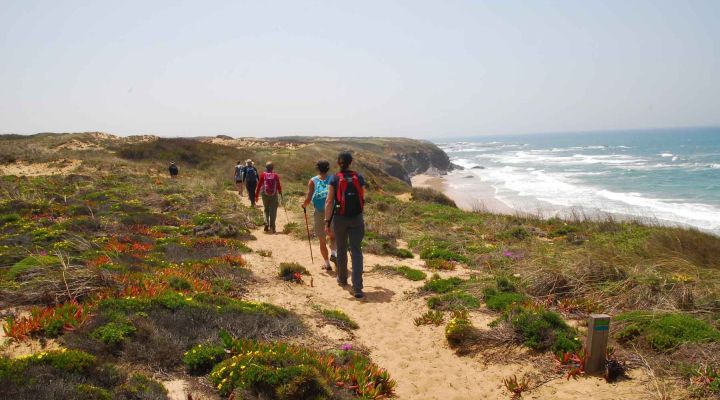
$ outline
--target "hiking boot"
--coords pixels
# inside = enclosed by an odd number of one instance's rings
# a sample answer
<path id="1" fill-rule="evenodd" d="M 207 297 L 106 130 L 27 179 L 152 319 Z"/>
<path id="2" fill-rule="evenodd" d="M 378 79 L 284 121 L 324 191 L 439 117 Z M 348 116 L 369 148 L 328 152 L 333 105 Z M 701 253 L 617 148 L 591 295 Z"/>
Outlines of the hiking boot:
<path id="1" fill-rule="evenodd" d="M 362 290 L 358 290 L 360 291 L 355 291 L 354 296 L 355 298 L 360 299 L 364 297 L 364 292 L 363 294 Z"/>
<path id="2" fill-rule="evenodd" d="M 332 263 L 334 263 L 337 268 L 337 259 L 336 255 L 332 255 L 332 253 L 329 259 Z"/>
<path id="3" fill-rule="evenodd" d="M 338 285 L 342 287 L 344 287 L 348 286 L 348 284 L 347 280 L 343 281 L 339 281 L 338 279 Z"/>
<path id="4" fill-rule="evenodd" d="M 274 228 L 270 228 L 270 232 L 271 234 L 275 234 L 276 233 L 276 229 Z"/>
<path id="5" fill-rule="evenodd" d="M 267 232 L 269 231 L 269 227 L 266 223 L 264 226 L 264 231 Z"/>

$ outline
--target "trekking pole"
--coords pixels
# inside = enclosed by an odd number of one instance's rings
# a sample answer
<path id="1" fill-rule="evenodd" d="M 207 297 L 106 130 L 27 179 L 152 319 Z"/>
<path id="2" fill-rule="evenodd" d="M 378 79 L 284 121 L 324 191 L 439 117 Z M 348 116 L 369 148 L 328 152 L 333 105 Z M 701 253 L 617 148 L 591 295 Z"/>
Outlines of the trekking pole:
<path id="1" fill-rule="evenodd" d="M 311 239 L 307 214 L 307 211 L 305 207 L 303 207 L 305 221 L 306 225 L 306 229 L 307 233 L 310 252 L 312 262 L 314 263 L 314 259 L 312 249 Z"/>

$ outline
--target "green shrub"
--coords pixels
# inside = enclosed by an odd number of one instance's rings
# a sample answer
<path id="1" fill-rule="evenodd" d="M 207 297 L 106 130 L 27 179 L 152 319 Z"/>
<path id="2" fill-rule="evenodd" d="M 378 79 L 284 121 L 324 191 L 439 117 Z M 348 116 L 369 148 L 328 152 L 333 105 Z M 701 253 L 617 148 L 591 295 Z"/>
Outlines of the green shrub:
<path id="1" fill-rule="evenodd" d="M 136 332 L 136 328 L 132 324 L 125 322 L 110 322 L 94 330 L 91 335 L 95 339 L 100 341 L 110 346 L 119 346 L 128 337 L 132 335 Z"/>
<path id="2" fill-rule="evenodd" d="M 163 385 L 141 374 L 133 374 L 126 383 L 119 387 L 116 391 L 115 398 L 126 399 L 149 399 L 166 398 L 167 394 L 167 391 Z"/>
<path id="3" fill-rule="evenodd" d="M 4 224 L 13 222 L 17 221 L 21 219 L 20 215 L 16 213 L 9 213 L 7 214 L 0 214 L 0 224 Z"/>
<path id="4" fill-rule="evenodd" d="M 176 290 L 183 291 L 191 290 L 192 289 L 192 285 L 188 280 L 181 277 L 176 276 L 172 276 L 168 281 L 170 287 Z"/>
<path id="5" fill-rule="evenodd" d="M 439 245 L 435 245 L 423 249 L 420 254 L 420 257 L 425 260 L 429 260 L 438 259 L 450 261 L 455 261 L 463 263 L 468 263 L 469 261 L 466 257 L 444 247 Z"/>
<path id="6" fill-rule="evenodd" d="M 428 305 L 431 309 L 440 310 L 447 310 L 475 309 L 480 307 L 480 302 L 477 298 L 466 292 L 461 290 L 457 290 L 452 292 L 446 293 L 441 295 L 433 296 L 428 299 Z"/>
<path id="7" fill-rule="evenodd" d="M 121 216 L 120 221 L 123 225 L 130 226 L 139 225 L 146 226 L 169 225 L 171 224 L 172 220 L 171 218 L 162 214 L 151 213 L 147 212 L 136 212 L 127 214 Z"/>
<path id="8" fill-rule="evenodd" d="M 641 340 L 657 351 L 671 351 L 684 343 L 697 343 L 720 342 L 720 331 L 706 322 L 686 314 L 678 313 L 655 313 L 643 311 L 634 311 L 615 316 L 615 322 L 627 324 L 615 334 L 618 340 L 626 342 Z"/>
<path id="9" fill-rule="evenodd" d="M 27 358 L 20 360 L 29 365 L 49 365 L 56 369 L 69 373 L 82 373 L 88 371 L 95 363 L 96 357 L 90 354 L 77 350 L 64 350 L 46 351 L 36 353 Z"/>
<path id="10" fill-rule="evenodd" d="M 448 271 L 451 270 L 455 270 L 456 262 L 443 259 L 431 259 L 425 261 L 426 267 L 433 270 L 444 270 Z"/>
<path id="11" fill-rule="evenodd" d="M 416 201 L 428 202 L 453 207 L 457 207 L 455 202 L 443 193 L 430 188 L 413 188 L 411 195 L 411 200 Z"/>
<path id="12" fill-rule="evenodd" d="M 410 259 L 414 258 L 414 254 L 409 250 L 408 249 L 400 248 L 395 247 L 390 254 L 393 256 L 403 259 Z"/>
<path id="13" fill-rule="evenodd" d="M 272 255 L 272 251 L 270 250 L 257 250 L 257 254 L 262 257 L 271 257 Z"/>
<path id="14" fill-rule="evenodd" d="M 24 258 L 13 265 L 5 272 L 5 278 L 9 280 L 14 280 L 25 272 L 35 268 L 54 266 L 60 264 L 60 260 L 56 256 L 40 255 L 33 255 Z"/>
<path id="15" fill-rule="evenodd" d="M 207 373 L 217 364 L 226 358 L 227 354 L 223 346 L 208 344 L 200 344 L 184 353 L 183 361 L 186 366 L 188 372 L 192 374 L 199 375 Z"/>
<path id="16" fill-rule="evenodd" d="M 164 388 L 158 383 L 144 377 L 127 379 L 127 375 L 110 364 L 98 364 L 96 357 L 82 351 L 61 349 L 54 351 L 46 351 L 19 358 L 0 357 L 0 386 L 3 398 L 14 399 L 26 399 L 35 398 L 40 399 L 69 398 L 83 400 L 133 400 L 137 399 L 150 400 L 161 400 L 167 398 Z"/>
<path id="17" fill-rule="evenodd" d="M 515 284 L 507 277 L 505 276 L 500 276 L 496 277 L 496 285 L 498 290 L 502 292 L 515 292 L 516 290 Z"/>
<path id="18" fill-rule="evenodd" d="M 444 315 L 441 311 L 430 310 L 421 316 L 417 318 L 415 318 L 414 322 L 416 326 L 427 325 L 431 324 L 436 326 L 440 326 L 444 321 Z"/>
<path id="19" fill-rule="evenodd" d="M 530 232 L 526 227 L 522 226 L 516 226 L 502 232 L 499 236 L 502 238 L 510 239 L 523 240 L 531 236 Z"/>
<path id="20" fill-rule="evenodd" d="M 455 277 L 445 279 L 437 278 L 432 279 L 425 284 L 422 288 L 422 290 L 428 291 L 436 293 L 446 293 L 452 291 L 456 289 L 462 285 L 464 281 L 461 278 Z"/>
<path id="21" fill-rule="evenodd" d="M 195 215 L 193 218 L 193 224 L 196 225 L 205 225 L 210 224 L 217 221 L 218 222 L 222 221 L 222 220 L 219 216 L 211 214 L 203 213 L 202 213 Z"/>
<path id="22" fill-rule="evenodd" d="M 552 231 L 548 236 L 552 237 L 564 236 L 570 233 L 575 233 L 579 231 L 579 230 L 578 226 L 566 224 Z"/>
<path id="23" fill-rule="evenodd" d="M 467 312 L 461 311 L 456 313 L 445 328 L 445 336 L 452 348 L 460 345 L 465 341 L 474 337 L 476 332 L 474 327 L 468 317 Z"/>
<path id="24" fill-rule="evenodd" d="M 408 279 L 412 281 L 421 281 L 426 278 L 426 274 L 422 271 L 410 267 L 404 266 L 398 266 L 395 270 Z"/>
<path id="25" fill-rule="evenodd" d="M 310 275 L 309 271 L 301 265 L 295 262 L 281 262 L 279 265 L 279 276 L 286 279 L 290 278 L 296 273 L 303 275 Z"/>
<path id="26" fill-rule="evenodd" d="M 320 312 L 324 318 L 328 323 L 332 324 L 344 329 L 358 329 L 359 325 L 354 321 L 346 314 L 342 311 L 338 309 L 319 309 Z"/>
<path id="27" fill-rule="evenodd" d="M 290 222 L 286 224 L 283 227 L 282 233 L 285 234 L 291 234 L 299 232 L 301 232 L 299 233 L 305 232 L 300 230 L 300 226 L 298 223 L 294 222 Z"/>
<path id="28" fill-rule="evenodd" d="M 75 386 L 76 393 L 79 400 L 112 400 L 112 394 L 106 389 L 88 384 L 79 384 Z"/>
<path id="29" fill-rule="evenodd" d="M 540 351 L 551 350 L 556 353 L 565 352 L 571 353 L 578 351 L 582 347 L 576 336 L 578 333 L 565 322 L 560 314 L 546 309 L 538 305 L 520 305 L 516 304 L 508 308 L 504 316 L 505 320 L 509 322 L 517 334 L 522 337 L 523 344 L 535 350 Z"/>
<path id="30" fill-rule="evenodd" d="M 239 390 L 260 398 L 270 398 L 280 400 L 304 400 L 334 398 L 328 382 L 336 384 L 339 391 L 350 390 L 336 394 L 338 398 L 354 397 L 369 398 L 391 397 L 395 383 L 389 377 L 388 373 L 374 365 L 367 357 L 353 351 L 345 351 L 339 356 L 318 352 L 298 346 L 284 343 L 260 342 L 242 339 L 223 339 L 233 352 L 234 356 L 216 365 L 209 378 L 223 397 Z"/>
<path id="31" fill-rule="evenodd" d="M 496 311 L 503 311 L 513 304 L 522 302 L 525 300 L 525 296 L 519 293 L 511 292 L 498 292 L 491 288 L 484 291 L 484 297 L 486 305 L 489 309 Z"/>

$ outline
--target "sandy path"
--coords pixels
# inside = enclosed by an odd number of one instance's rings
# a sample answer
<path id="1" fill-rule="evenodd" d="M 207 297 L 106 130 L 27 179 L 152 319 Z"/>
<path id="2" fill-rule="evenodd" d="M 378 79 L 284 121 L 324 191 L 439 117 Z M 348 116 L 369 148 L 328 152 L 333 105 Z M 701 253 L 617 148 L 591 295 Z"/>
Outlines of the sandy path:
<path id="1" fill-rule="evenodd" d="M 514 375 L 537 372 L 531 364 L 504 363 L 484 365 L 481 357 L 458 357 L 448 346 L 444 336 L 444 328 L 431 326 L 416 327 L 412 320 L 427 310 L 424 300 L 408 296 L 424 283 L 403 278 L 368 272 L 374 264 L 391 265 L 407 265 L 424 270 L 423 264 L 417 257 L 413 260 L 401 260 L 373 255 L 365 255 L 365 299 L 356 300 L 350 291 L 337 286 L 334 275 L 321 271 L 319 258 L 311 262 L 307 243 L 282 234 L 268 235 L 258 229 L 252 233 L 259 239 L 248 243 L 253 250 L 272 250 L 272 257 L 262 257 L 255 253 L 249 254 L 247 258 L 259 281 L 256 285 L 249 287 L 251 298 L 283 306 L 300 314 L 328 347 L 338 348 L 343 342 L 368 348 L 374 361 L 388 370 L 397 383 L 396 393 L 399 399 L 488 399 L 509 398 L 508 392 L 503 388 L 502 379 Z M 641 378 L 610 385 L 599 378 L 587 378 L 569 382 L 560 377 L 527 394 L 525 398 L 560 399 L 589 398 L 600 399 L 643 398 L 642 379 L 638 371 L 635 375 Z M 312 304 L 341 309 L 361 326 L 350 335 L 329 326 L 318 326 L 317 312 L 312 309 Z M 278 263 L 295 261 L 312 271 L 312 288 L 309 277 L 303 285 L 285 283 L 277 279 Z M 472 318 L 480 328 L 493 319 L 491 315 L 477 313 Z M 304 225 L 301 215 L 290 212 L 289 219 Z M 287 222 L 284 213 L 278 212 L 278 228 Z M 315 242 L 314 253 L 319 257 Z"/>

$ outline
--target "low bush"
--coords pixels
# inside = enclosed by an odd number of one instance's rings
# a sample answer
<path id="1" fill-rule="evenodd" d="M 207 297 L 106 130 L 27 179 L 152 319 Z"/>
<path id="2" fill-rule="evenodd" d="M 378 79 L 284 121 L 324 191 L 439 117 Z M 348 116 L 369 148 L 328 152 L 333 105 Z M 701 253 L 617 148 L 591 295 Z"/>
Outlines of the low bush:
<path id="1" fill-rule="evenodd" d="M 493 289 L 488 289 L 484 291 L 484 297 L 486 305 L 489 309 L 496 311 L 503 311 L 513 304 L 522 302 L 526 299 L 525 296 L 519 293 L 511 292 L 498 292 Z"/>
<path id="2" fill-rule="evenodd" d="M 57 399 L 67 399 L 132 400 L 136 399 L 157 400 L 167 399 L 167 393 L 161 384 L 141 375 L 136 375 L 129 378 L 121 371 L 110 364 L 103 364 L 93 355 L 80 351 L 63 349 L 55 351 L 46 351 L 19 358 L 0 357 L 0 382 L 3 398 L 18 400 Z"/>
<path id="3" fill-rule="evenodd" d="M 117 388 L 113 399 L 133 400 L 136 399 L 162 399 L 167 398 L 167 391 L 162 384 L 141 374 L 133 374 L 124 384 Z"/>
<path id="4" fill-rule="evenodd" d="M 456 311 L 451 319 L 445 329 L 445 335 L 451 347 L 457 347 L 463 344 L 463 343 L 476 337 L 476 330 L 469 319 L 466 311 L 462 310 L 463 311 Z"/>
<path id="5" fill-rule="evenodd" d="M 197 375 L 201 375 L 210 371 L 216 364 L 220 362 L 228 356 L 223 346 L 210 344 L 199 344 L 191 349 L 184 353 L 183 361 L 189 373 Z"/>
<path id="6" fill-rule="evenodd" d="M 170 287 L 176 290 L 183 291 L 191 290 L 192 289 L 192 285 L 188 280 L 178 276 L 173 276 L 169 278 L 168 282 Z"/>
<path id="7" fill-rule="evenodd" d="M 437 259 L 449 261 L 455 261 L 463 263 L 468 263 L 469 259 L 463 255 L 449 249 L 440 245 L 436 245 L 434 246 L 426 247 L 420 252 L 420 257 L 425 260 L 430 260 Z"/>
<path id="8" fill-rule="evenodd" d="M 271 398 L 281 400 L 307 400 L 325 398 L 346 398 L 350 395 L 366 398 L 379 398 L 392 396 L 395 382 L 391 380 L 387 372 L 377 367 L 367 357 L 352 351 L 343 351 L 343 357 L 318 352 L 294 345 L 282 343 L 266 343 L 240 339 L 230 340 L 229 347 L 234 356 L 216 365 L 210 375 L 211 380 L 223 397 L 233 393 L 247 397 Z M 335 391 L 340 392 L 333 396 Z"/>
<path id="9" fill-rule="evenodd" d="M 690 372 L 691 382 L 690 391 L 694 398 L 716 398 L 716 396 L 720 395 L 720 367 L 715 365 L 701 365 Z"/>
<path id="10" fill-rule="evenodd" d="M 125 322 L 110 322 L 94 330 L 91 335 L 95 339 L 99 340 L 107 345 L 115 347 L 121 345 L 124 340 L 135 333 L 136 329 L 132 324 Z"/>
<path id="11" fill-rule="evenodd" d="M 247 338 L 265 338 L 292 337 L 303 331 L 303 325 L 298 316 L 279 307 L 264 303 L 243 301 L 221 296 L 197 293 L 192 295 L 181 295 L 173 291 L 167 291 L 153 297 L 107 299 L 100 302 L 97 308 L 97 316 L 86 325 L 64 335 L 62 339 L 66 346 L 83 350 L 99 356 L 117 358 L 126 363 L 138 363 L 153 368 L 174 369 L 182 363 L 184 352 L 196 344 L 216 341 L 218 330 L 224 329 L 236 336 Z M 110 347 L 93 338 L 92 333 L 106 324 L 128 320 L 135 328 L 134 332 L 123 339 L 122 346 Z"/>
<path id="12" fill-rule="evenodd" d="M 436 310 L 450 311 L 451 310 L 475 309 L 480 307 L 480 300 L 463 290 L 457 290 L 451 292 L 430 297 L 427 302 L 430 308 Z"/>
<path id="13" fill-rule="evenodd" d="M 443 259 L 430 259 L 425 261 L 426 267 L 433 270 L 439 270 L 450 271 L 455 270 L 456 262 Z"/>
<path id="14" fill-rule="evenodd" d="M 295 262 L 281 262 L 279 265 L 279 277 L 285 280 L 292 280 L 296 279 L 298 275 L 310 275 L 309 271 L 301 265 Z"/>
<path id="15" fill-rule="evenodd" d="M 565 322 L 560 314 L 546 309 L 540 305 L 528 304 L 515 304 L 506 310 L 503 319 L 510 324 L 526 346 L 534 350 L 541 351 L 551 350 L 555 353 L 575 353 L 582 347 L 577 337 L 577 332 Z"/>
<path id="16" fill-rule="evenodd" d="M 52 266 L 60 264 L 60 260 L 55 256 L 41 255 L 33 255 L 24 258 L 13 265 L 4 273 L 4 278 L 8 280 L 14 280 L 18 278 L 24 273 L 33 269 Z"/>
<path id="17" fill-rule="evenodd" d="M 496 278 L 496 283 L 495 287 L 488 287 L 483 290 L 483 297 L 488 308 L 495 311 L 503 311 L 513 304 L 517 303 L 521 303 L 527 298 L 522 294 L 516 292 L 516 287 L 509 278 L 500 276 Z"/>
<path id="18" fill-rule="evenodd" d="M 358 329 L 359 325 L 354 321 L 346 314 L 342 311 L 338 309 L 324 309 L 320 308 L 319 311 L 325 321 L 331 324 L 339 327 L 343 329 Z"/>
<path id="19" fill-rule="evenodd" d="M 421 281 L 426 278 L 426 274 L 422 271 L 406 266 L 396 266 L 396 271 L 408 279 L 412 281 Z"/>
<path id="20" fill-rule="evenodd" d="M 429 188 L 413 188 L 411 195 L 411 200 L 416 201 L 428 202 L 453 207 L 457 207 L 455 202 L 443 193 Z"/>
<path id="21" fill-rule="evenodd" d="M 522 226 L 516 226 L 506 230 L 497 235 L 501 238 L 515 240 L 523 240 L 529 238 L 531 235 L 530 231 L 526 227 Z"/>
<path id="22" fill-rule="evenodd" d="M 455 277 L 444 279 L 434 276 L 431 280 L 426 283 L 422 288 L 422 290 L 431 292 L 436 293 L 447 293 L 456 289 L 460 287 L 464 282 L 461 278 Z"/>
<path id="23" fill-rule="evenodd" d="M 400 275 L 412 281 L 421 281 L 425 279 L 426 275 L 423 271 L 419 270 L 406 266 L 377 265 L 375 265 L 373 271 L 379 271 L 391 275 Z"/>
<path id="24" fill-rule="evenodd" d="M 439 311 L 430 310 L 426 312 L 426 313 L 419 317 L 414 319 L 415 326 L 428 325 L 432 324 L 436 326 L 440 326 L 444 321 L 444 314 Z"/>
<path id="25" fill-rule="evenodd" d="M 613 320 L 621 326 L 614 336 L 621 342 L 639 342 L 647 345 L 657 351 L 667 352 L 675 349 L 685 343 L 697 343 L 720 342 L 720 331 L 704 321 L 683 313 L 655 313 L 643 311 L 633 311 L 616 316 Z"/>

